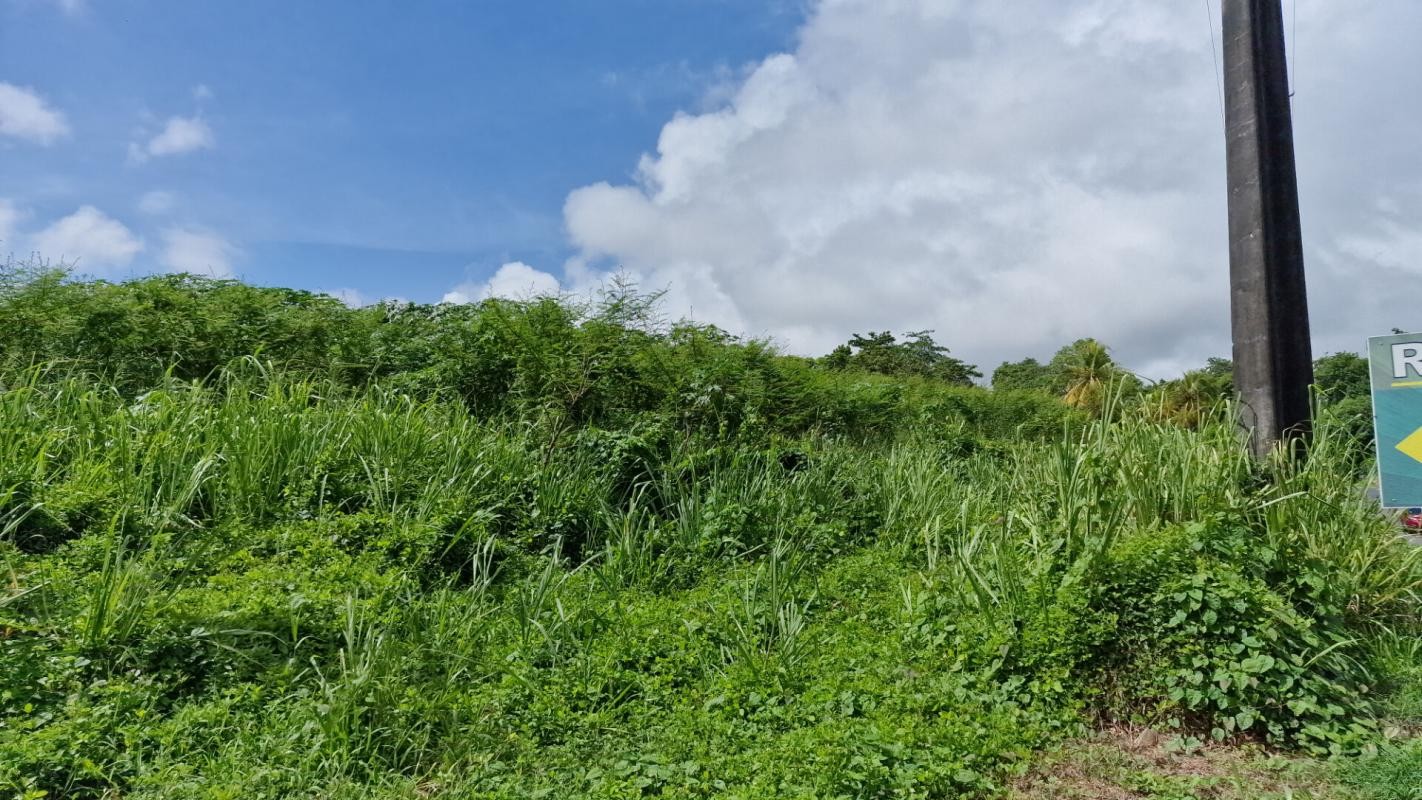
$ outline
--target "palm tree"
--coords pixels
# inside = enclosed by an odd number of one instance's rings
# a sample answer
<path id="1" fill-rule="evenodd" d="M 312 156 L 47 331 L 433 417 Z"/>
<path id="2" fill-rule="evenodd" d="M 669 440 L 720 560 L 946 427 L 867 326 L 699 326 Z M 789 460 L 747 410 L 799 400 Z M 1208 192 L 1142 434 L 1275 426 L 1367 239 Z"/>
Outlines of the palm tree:
<path id="1" fill-rule="evenodd" d="M 1106 347 L 1094 339 L 1084 339 L 1073 345 L 1063 365 L 1063 377 L 1065 385 L 1063 400 L 1069 405 L 1097 415 L 1103 408 L 1107 390 L 1120 371 L 1112 360 Z"/>
<path id="2" fill-rule="evenodd" d="M 1228 378 L 1203 370 L 1194 370 L 1185 373 L 1181 378 L 1162 383 L 1153 392 L 1155 402 L 1150 405 L 1149 412 L 1159 421 L 1170 422 L 1192 429 L 1197 427 L 1228 394 Z"/>

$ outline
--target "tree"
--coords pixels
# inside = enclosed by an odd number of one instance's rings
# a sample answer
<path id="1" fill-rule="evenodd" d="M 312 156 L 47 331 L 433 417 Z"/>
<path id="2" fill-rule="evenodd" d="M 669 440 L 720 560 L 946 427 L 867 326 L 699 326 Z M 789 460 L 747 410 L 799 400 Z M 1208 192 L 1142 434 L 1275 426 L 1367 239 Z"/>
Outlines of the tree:
<path id="1" fill-rule="evenodd" d="M 833 370 L 842 371 L 851 369 L 853 365 L 853 349 L 847 344 L 840 344 L 833 351 L 821 360 L 823 365 Z"/>
<path id="2" fill-rule="evenodd" d="M 1134 394 L 1140 390 L 1140 380 L 1115 363 L 1105 345 L 1094 339 L 1084 338 L 1064 347 L 1055 354 L 1048 367 L 1051 374 L 1052 388 L 1069 405 L 1099 416 L 1104 411 L 1110 391 L 1120 391 Z"/>
<path id="3" fill-rule="evenodd" d="M 1211 359 L 1211 364 L 1204 369 L 1188 371 L 1180 378 L 1158 384 L 1150 393 L 1145 404 L 1147 414 L 1162 422 L 1169 422 L 1193 429 L 1198 427 L 1220 403 L 1232 394 L 1232 385 L 1228 371 L 1221 372 L 1216 363 L 1224 359 Z"/>
<path id="4" fill-rule="evenodd" d="M 1233 367 L 1233 363 L 1231 359 L 1220 357 L 1211 357 L 1206 360 L 1206 365 L 1202 371 L 1211 376 L 1223 378 L 1230 382 L 1232 392 Z"/>
<path id="5" fill-rule="evenodd" d="M 1070 406 L 1091 410 L 1099 410 L 1102 404 L 1105 390 L 1115 373 L 1114 365 L 1105 347 L 1095 340 L 1088 340 L 1072 350 L 1062 363 L 1062 375 L 1065 381 L 1063 400 Z"/>
<path id="6" fill-rule="evenodd" d="M 937 344 L 931 336 L 931 329 L 906 333 L 907 340 L 899 346 L 908 363 L 909 372 L 953 384 L 966 386 L 972 384 L 973 378 L 981 378 L 982 374 L 976 367 L 951 356 L 947 347 Z"/>
<path id="7" fill-rule="evenodd" d="M 993 389 L 1002 391 L 1015 390 L 1030 390 L 1051 393 L 1053 385 L 1052 373 L 1048 366 L 1042 364 L 1034 358 L 1028 358 L 1015 362 L 1004 362 L 993 372 L 991 383 Z"/>
<path id="8" fill-rule="evenodd" d="M 889 375 L 902 374 L 906 365 L 895 336 L 889 331 L 877 332 L 872 331 L 866 335 L 855 334 L 849 339 L 848 346 L 852 352 L 850 363 L 852 367 L 864 371 Z"/>
<path id="9" fill-rule="evenodd" d="M 1321 357 L 1314 362 L 1315 385 L 1320 399 L 1325 403 L 1336 403 L 1348 398 L 1369 396 L 1371 389 L 1370 369 L 1367 359 L 1355 353 L 1347 352 L 1340 352 Z"/>
<path id="10" fill-rule="evenodd" d="M 973 378 L 982 376 L 976 367 L 951 356 L 948 348 L 937 343 L 932 337 L 932 330 L 905 333 L 905 340 L 901 342 L 890 331 L 870 332 L 866 335 L 854 334 L 847 344 L 840 345 L 820 362 L 831 369 L 861 371 L 901 377 L 914 376 L 942 381 L 956 385 L 970 386 Z"/>

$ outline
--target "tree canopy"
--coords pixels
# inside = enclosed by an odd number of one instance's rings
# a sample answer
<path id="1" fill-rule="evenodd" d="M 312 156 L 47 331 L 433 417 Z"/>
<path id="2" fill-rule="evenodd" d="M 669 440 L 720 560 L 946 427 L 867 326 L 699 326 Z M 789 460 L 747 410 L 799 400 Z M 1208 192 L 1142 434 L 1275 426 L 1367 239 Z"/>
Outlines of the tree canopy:
<path id="1" fill-rule="evenodd" d="M 949 349 L 933 340 L 931 330 L 907 332 L 902 342 L 890 331 L 870 332 L 866 335 L 854 334 L 847 343 L 839 346 L 823 359 L 823 363 L 832 369 L 861 371 L 900 377 L 914 376 L 939 380 L 956 385 L 971 386 L 973 378 L 983 377 L 977 367 L 949 355 Z"/>

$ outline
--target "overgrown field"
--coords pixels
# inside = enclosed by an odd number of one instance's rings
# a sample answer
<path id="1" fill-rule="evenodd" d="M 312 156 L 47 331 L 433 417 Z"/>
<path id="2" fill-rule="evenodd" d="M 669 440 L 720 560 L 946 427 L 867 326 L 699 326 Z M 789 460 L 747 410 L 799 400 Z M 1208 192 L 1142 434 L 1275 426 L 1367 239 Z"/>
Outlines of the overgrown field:
<path id="1" fill-rule="evenodd" d="M 1245 458 L 1223 402 L 1182 415 L 1124 381 L 1105 380 L 1093 402 L 1067 404 L 1048 391 L 973 389 L 941 359 L 915 374 L 853 368 L 862 345 L 833 365 L 792 358 L 704 327 L 660 325 L 649 302 L 625 292 L 590 310 L 559 301 L 349 310 L 311 295 L 171 278 L 114 286 L 11 273 L 0 292 L 0 734 L 0 788 L 23 798 L 625 798 L 629 797 L 830 798 L 1001 796 L 1053 745 L 1108 725 L 1150 726 L 1185 750 L 1214 740 L 1339 759 L 1326 768 L 1360 797 L 1417 798 L 1422 750 L 1407 737 L 1422 721 L 1418 604 L 1422 559 L 1363 493 L 1371 463 L 1354 415 L 1325 413 L 1307 458 L 1257 465 Z"/>

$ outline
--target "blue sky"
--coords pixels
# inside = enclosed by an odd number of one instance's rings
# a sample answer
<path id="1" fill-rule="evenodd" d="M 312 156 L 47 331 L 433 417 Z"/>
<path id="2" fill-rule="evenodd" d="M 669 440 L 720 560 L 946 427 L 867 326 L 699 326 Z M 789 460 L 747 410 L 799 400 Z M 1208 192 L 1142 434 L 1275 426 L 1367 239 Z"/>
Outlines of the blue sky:
<path id="1" fill-rule="evenodd" d="M 434 301 L 459 282 L 485 278 L 506 261 L 559 264 L 572 252 L 563 230 L 562 207 L 569 190 L 588 183 L 625 180 L 676 109 L 696 110 L 718 85 L 734 80 L 746 65 L 790 45 L 801 15 L 797 3 L 759 0 L 485 0 L 481 2 L 67 2 L 0 0 L 0 81 L 30 90 L 63 118 L 68 131 L 47 143 L 0 137 L 0 197 L 8 197 L 26 229 L 38 230 L 86 205 L 124 226 L 145 245 L 124 264 L 79 264 L 109 278 L 164 268 L 164 231 L 179 229 L 221 239 L 232 273 L 259 282 Z M 175 151 L 153 156 L 146 148 L 176 118 L 202 125 L 205 133 L 171 139 Z"/>

